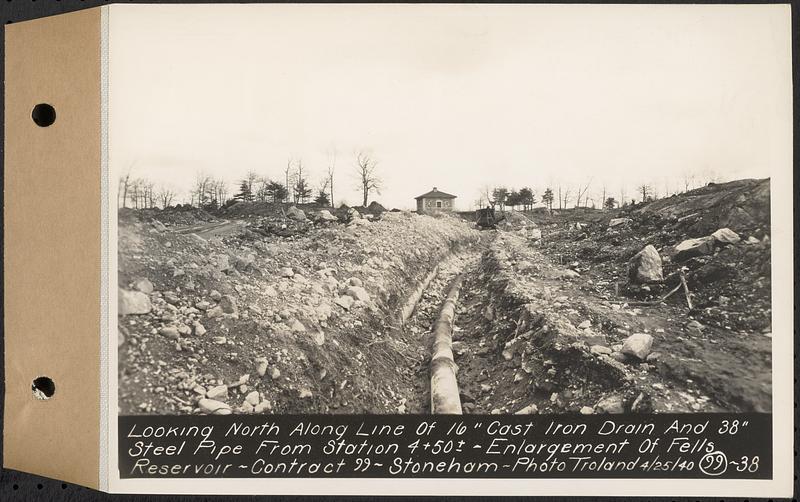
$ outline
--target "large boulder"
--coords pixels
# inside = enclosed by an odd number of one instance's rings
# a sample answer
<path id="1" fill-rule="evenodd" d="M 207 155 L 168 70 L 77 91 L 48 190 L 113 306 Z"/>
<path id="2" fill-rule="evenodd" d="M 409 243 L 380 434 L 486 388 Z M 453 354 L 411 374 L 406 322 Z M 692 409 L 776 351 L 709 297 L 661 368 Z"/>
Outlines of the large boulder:
<path id="1" fill-rule="evenodd" d="M 684 240 L 674 248 L 673 261 L 677 262 L 684 261 L 695 256 L 708 255 L 713 253 L 714 249 L 715 238 L 711 236 Z"/>
<path id="2" fill-rule="evenodd" d="M 356 300 L 359 300 L 366 303 L 370 301 L 370 297 L 367 291 L 363 287 L 357 286 L 348 286 L 346 290 L 346 295 L 351 297 Z"/>
<path id="3" fill-rule="evenodd" d="M 650 353 L 653 345 L 653 338 L 651 335 L 643 333 L 637 333 L 630 336 L 624 341 L 621 349 L 621 353 L 628 355 L 634 356 L 640 360 L 644 361 Z"/>
<path id="4" fill-rule="evenodd" d="M 134 285 L 135 289 L 139 291 L 148 295 L 154 291 L 154 287 L 151 281 L 146 278 L 142 278 L 137 281 Z"/>
<path id="5" fill-rule="evenodd" d="M 373 201 L 367 206 L 366 210 L 372 214 L 380 215 L 381 214 L 385 212 L 386 212 L 386 208 L 379 203 L 375 201 Z"/>
<path id="6" fill-rule="evenodd" d="M 663 275 L 662 260 L 656 248 L 652 245 L 647 245 L 629 261 L 629 280 L 631 283 L 642 284 L 662 282 L 664 279 Z"/>
<path id="7" fill-rule="evenodd" d="M 286 216 L 291 219 L 298 221 L 306 221 L 307 219 L 306 215 L 304 211 L 292 205 L 286 212 Z"/>
<path id="8" fill-rule="evenodd" d="M 337 221 L 337 218 L 327 210 L 323 209 L 317 213 L 316 217 L 318 221 L 324 221 L 322 222 L 333 221 Z"/>
<path id="9" fill-rule="evenodd" d="M 145 293 L 138 291 L 130 291 L 120 288 L 118 295 L 118 310 L 120 315 L 128 315 L 133 314 L 137 315 L 150 313 L 149 312 L 153 309 L 149 297 Z"/>
<path id="10" fill-rule="evenodd" d="M 738 243 L 741 239 L 739 235 L 735 232 L 728 228 L 721 228 L 716 231 L 711 235 L 719 244 L 723 245 L 734 244 Z"/>

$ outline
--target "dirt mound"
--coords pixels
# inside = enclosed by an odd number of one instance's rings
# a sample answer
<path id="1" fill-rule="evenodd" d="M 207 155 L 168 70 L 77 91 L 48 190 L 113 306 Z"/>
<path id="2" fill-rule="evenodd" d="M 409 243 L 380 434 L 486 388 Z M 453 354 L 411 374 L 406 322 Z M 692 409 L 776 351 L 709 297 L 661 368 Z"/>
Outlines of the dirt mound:
<path id="1" fill-rule="evenodd" d="M 480 234 L 459 219 L 437 219 L 405 213 L 387 213 L 384 220 L 351 225 L 311 226 L 307 233 L 286 239 L 276 236 L 251 237 L 243 224 L 240 233 L 205 239 L 201 228 L 189 235 L 167 230 L 153 231 L 152 225 L 135 222 L 121 225 L 119 233 L 119 285 L 129 293 L 120 297 L 133 302 L 128 312 L 146 312 L 119 317 L 121 331 L 119 395 L 121 413 L 207 413 L 216 408 L 221 413 L 316 413 L 396 412 L 415 385 L 415 374 L 398 377 L 397 369 L 418 357 L 418 343 L 395 335 L 394 315 L 412 287 L 455 247 L 475 241 Z"/>
<path id="2" fill-rule="evenodd" d="M 123 208 L 118 211 L 118 218 L 121 223 L 146 222 L 158 221 L 166 226 L 189 226 L 218 221 L 216 217 L 204 210 L 193 207 L 187 204 L 163 209 L 156 208 L 142 209 Z"/>
<path id="3" fill-rule="evenodd" d="M 603 218 L 581 224 L 569 223 L 549 224 L 544 230 L 543 247 L 558 264 L 569 264 L 579 272 L 590 272 L 607 291 L 634 301 L 655 301 L 678 284 L 680 272 L 685 274 L 694 299 L 692 314 L 704 323 L 752 332 L 770 331 L 771 321 L 771 259 L 770 242 L 765 230 L 769 229 L 769 180 L 742 180 L 729 183 L 709 186 L 684 194 L 656 201 L 627 211 L 607 212 Z M 655 246 L 663 260 L 664 283 L 642 287 L 628 282 L 628 261 L 648 245 Z M 707 238 L 723 224 L 729 224 L 741 240 L 731 245 L 716 243 L 707 251 L 687 260 L 676 255 L 676 247 L 690 238 Z M 686 301 L 682 295 L 673 295 L 667 301 L 672 304 L 681 304 Z"/>
<path id="4" fill-rule="evenodd" d="M 680 230 L 690 237 L 707 235 L 720 228 L 728 228 L 741 233 L 758 231 L 765 232 L 770 228 L 770 179 L 757 180 L 746 179 L 718 184 L 713 184 L 678 195 L 654 201 L 637 208 L 634 212 L 644 216 L 655 215 L 663 220 L 671 222 L 673 227 Z"/>
<path id="5" fill-rule="evenodd" d="M 771 410 L 770 339 L 759 333 L 731 330 L 731 316 L 718 326 L 705 320 L 699 323 L 701 311 L 689 312 L 684 303 L 641 306 L 616 295 L 613 281 L 580 263 L 553 264 L 551 258 L 516 233 L 503 233 L 484 257 L 480 275 L 468 281 L 458 323 L 463 329 L 458 347 L 459 383 L 464 387 L 471 412 L 514 412 L 535 409 L 542 413 L 580 412 L 585 413 L 731 411 L 767 411 Z"/>

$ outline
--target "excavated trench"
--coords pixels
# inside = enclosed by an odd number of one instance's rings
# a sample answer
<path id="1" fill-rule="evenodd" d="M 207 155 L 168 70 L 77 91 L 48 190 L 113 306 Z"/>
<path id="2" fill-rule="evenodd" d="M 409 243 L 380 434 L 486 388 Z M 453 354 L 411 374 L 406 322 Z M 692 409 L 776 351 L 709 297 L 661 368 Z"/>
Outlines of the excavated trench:
<path id="1" fill-rule="evenodd" d="M 455 374 L 451 355 L 449 361 L 445 354 L 448 343 L 442 336 L 449 337 L 456 308 L 458 285 L 459 278 L 474 272 L 477 268 L 483 246 L 475 245 L 452 254 L 444 259 L 420 286 L 416 301 L 409 302 L 403 310 L 407 315 L 403 323 L 402 329 L 408 337 L 417 340 L 419 345 L 424 348 L 424 358 L 415 369 L 414 390 L 411 396 L 407 396 L 406 413 L 427 414 L 432 413 L 431 400 L 431 377 L 437 375 Z M 446 405 L 445 409 L 457 408 L 458 392 L 456 386 L 455 395 L 451 389 L 446 395 L 450 397 L 450 405 Z M 441 319 L 442 310 L 447 304 L 448 315 Z M 449 382 L 450 390 L 455 383 L 454 379 Z M 434 396 L 442 394 L 434 391 Z M 439 352 L 438 358 L 434 352 Z M 439 332 L 438 342 L 436 336 Z M 437 345 L 439 350 L 435 351 Z"/>
<path id="2" fill-rule="evenodd" d="M 403 331 L 425 348 L 425 358 L 415 369 L 416 375 L 413 395 L 407 397 L 404 411 L 408 413 L 431 414 L 474 413 L 531 413 L 594 412 L 598 398 L 610 398 L 598 411 L 613 411 L 614 406 L 645 411 L 650 398 L 633 384 L 621 364 L 591 353 L 585 343 L 579 342 L 573 325 L 538 308 L 536 299 L 520 291 L 521 278 L 502 253 L 503 244 L 496 241 L 501 232 L 487 233 L 481 244 L 451 255 L 442 261 L 420 286 L 403 310 Z M 543 303 L 551 303 L 548 298 L 540 298 Z"/>

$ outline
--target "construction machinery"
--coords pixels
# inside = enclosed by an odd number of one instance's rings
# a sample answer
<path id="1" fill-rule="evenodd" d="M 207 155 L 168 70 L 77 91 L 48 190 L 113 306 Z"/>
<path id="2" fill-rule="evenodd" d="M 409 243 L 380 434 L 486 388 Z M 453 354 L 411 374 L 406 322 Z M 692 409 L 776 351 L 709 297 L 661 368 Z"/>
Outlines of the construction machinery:
<path id="1" fill-rule="evenodd" d="M 501 212 L 499 216 L 496 215 L 494 207 L 487 206 L 486 208 L 478 209 L 475 214 L 476 220 L 476 224 L 482 229 L 494 229 L 498 223 L 505 219 L 505 215 Z"/>

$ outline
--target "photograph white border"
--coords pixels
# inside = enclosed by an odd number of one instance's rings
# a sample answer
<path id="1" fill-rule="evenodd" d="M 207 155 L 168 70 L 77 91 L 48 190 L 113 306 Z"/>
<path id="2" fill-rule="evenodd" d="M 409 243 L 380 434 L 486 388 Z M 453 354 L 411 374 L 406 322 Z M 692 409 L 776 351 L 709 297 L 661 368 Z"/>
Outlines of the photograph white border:
<path id="1" fill-rule="evenodd" d="M 105 220 L 108 224 L 107 269 L 103 275 L 109 283 L 101 286 L 108 294 L 107 318 L 100 324 L 108 326 L 108 332 L 102 333 L 106 365 L 106 408 L 101 415 L 101 444 L 107 444 L 107 450 L 101 450 L 101 470 L 107 474 L 101 480 L 101 487 L 113 493 L 195 494 L 376 495 L 594 496 L 737 497 L 791 497 L 793 493 L 794 443 L 793 420 L 793 312 L 793 158 L 792 119 L 778 129 L 783 133 L 775 137 L 785 155 L 772 163 L 782 167 L 771 174 L 772 305 L 773 461 L 773 480 L 675 479 L 518 479 L 410 478 L 406 477 L 322 479 L 318 478 L 138 479 L 120 479 L 118 467 L 117 299 L 117 183 L 108 183 Z M 109 26 L 113 26 L 113 12 L 120 7 L 153 9 L 154 5 L 114 5 L 102 7 L 106 22 L 103 36 L 111 55 L 114 51 L 108 39 Z M 119 173 L 114 170 L 113 144 L 105 142 L 107 163 L 103 167 L 105 180 L 117 180 Z M 750 8 L 785 9 L 786 34 L 791 41 L 791 14 L 789 5 L 749 5 Z M 103 136 L 107 135 L 114 122 L 113 110 L 104 102 L 109 121 L 104 123 Z M 113 83 L 113 59 L 104 58 L 103 73 Z M 792 107 L 791 72 L 786 84 L 787 106 Z M 114 87 L 107 88 L 103 98 L 107 100 Z M 359 8 L 353 5 L 340 4 L 342 8 Z M 647 7 L 630 5 L 631 9 Z"/>

